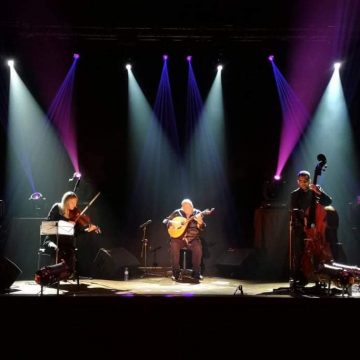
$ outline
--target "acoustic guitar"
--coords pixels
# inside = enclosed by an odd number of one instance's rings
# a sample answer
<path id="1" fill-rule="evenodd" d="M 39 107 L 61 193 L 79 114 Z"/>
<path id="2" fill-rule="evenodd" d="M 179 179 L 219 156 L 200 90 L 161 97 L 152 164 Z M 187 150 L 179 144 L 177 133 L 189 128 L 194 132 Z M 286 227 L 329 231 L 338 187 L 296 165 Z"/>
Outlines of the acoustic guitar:
<path id="1" fill-rule="evenodd" d="M 194 220 L 195 216 L 200 216 L 209 215 L 216 209 L 214 208 L 210 209 L 206 209 L 198 213 L 198 214 L 194 215 L 187 219 L 187 218 L 180 216 L 175 217 L 167 222 L 171 225 L 168 228 L 168 232 L 171 237 L 174 238 L 180 238 L 185 232 L 187 228 L 190 221 Z"/>

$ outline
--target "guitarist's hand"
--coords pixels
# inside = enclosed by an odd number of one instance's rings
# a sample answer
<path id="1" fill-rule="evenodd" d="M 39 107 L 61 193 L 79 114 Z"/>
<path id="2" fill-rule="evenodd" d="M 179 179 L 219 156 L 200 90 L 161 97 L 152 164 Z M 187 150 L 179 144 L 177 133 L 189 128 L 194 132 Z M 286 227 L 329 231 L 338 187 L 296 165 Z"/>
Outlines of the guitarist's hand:
<path id="1" fill-rule="evenodd" d="M 199 226 L 200 226 L 204 223 L 203 218 L 201 214 L 198 215 L 194 217 L 196 218 L 194 218 L 198 225 Z"/>

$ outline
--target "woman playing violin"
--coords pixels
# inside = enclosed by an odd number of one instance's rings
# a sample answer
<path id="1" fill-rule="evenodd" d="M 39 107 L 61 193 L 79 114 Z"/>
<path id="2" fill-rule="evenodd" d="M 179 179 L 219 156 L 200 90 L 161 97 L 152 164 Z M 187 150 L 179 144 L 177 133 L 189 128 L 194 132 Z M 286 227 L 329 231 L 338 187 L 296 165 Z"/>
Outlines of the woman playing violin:
<path id="1" fill-rule="evenodd" d="M 60 203 L 55 203 L 52 207 L 48 215 L 47 219 L 51 221 L 58 221 L 60 220 L 67 221 L 75 225 L 75 236 L 81 231 L 91 232 L 99 230 L 97 226 L 89 222 L 89 218 L 83 215 L 80 216 L 80 212 L 77 207 L 78 197 L 74 192 L 68 191 L 63 195 Z M 57 240 L 55 235 L 45 237 L 44 244 L 47 251 L 55 258 L 57 253 L 58 263 L 63 259 L 74 273 L 75 267 L 75 251 L 74 236 L 63 236 L 59 235 Z"/>

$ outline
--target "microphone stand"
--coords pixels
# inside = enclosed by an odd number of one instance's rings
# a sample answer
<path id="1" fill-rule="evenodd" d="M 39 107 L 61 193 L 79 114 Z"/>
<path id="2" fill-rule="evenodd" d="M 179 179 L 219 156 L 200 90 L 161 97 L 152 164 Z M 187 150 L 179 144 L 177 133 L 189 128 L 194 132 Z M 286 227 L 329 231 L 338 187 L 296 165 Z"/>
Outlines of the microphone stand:
<path id="1" fill-rule="evenodd" d="M 295 292 L 295 284 L 293 279 L 295 268 L 295 257 L 296 255 L 294 249 L 294 233 L 293 235 L 294 228 L 294 224 L 296 220 L 293 208 L 289 213 L 288 237 L 288 248 L 289 252 L 288 257 L 289 283 L 289 287 L 282 287 L 275 289 L 273 289 L 273 293 L 277 294 L 286 295 L 293 295 Z"/>
<path id="2" fill-rule="evenodd" d="M 73 191 L 75 194 L 79 186 L 81 178 L 78 178 L 74 187 Z"/>
<path id="3" fill-rule="evenodd" d="M 295 258 L 293 233 L 294 219 L 294 211 L 292 210 L 290 211 L 289 228 L 289 232 L 288 237 L 289 243 L 288 248 L 289 246 L 289 260 L 288 258 L 289 264 L 289 287 L 290 291 L 293 291 L 295 286 L 294 280 L 293 275 L 294 277 L 295 265 Z"/>
<path id="4" fill-rule="evenodd" d="M 147 251 L 148 239 L 146 239 L 146 233 L 147 225 L 144 225 L 143 228 L 143 234 L 141 242 L 142 242 L 141 257 L 142 259 L 144 256 L 144 272 L 143 277 L 145 277 L 148 275 L 147 272 Z"/>

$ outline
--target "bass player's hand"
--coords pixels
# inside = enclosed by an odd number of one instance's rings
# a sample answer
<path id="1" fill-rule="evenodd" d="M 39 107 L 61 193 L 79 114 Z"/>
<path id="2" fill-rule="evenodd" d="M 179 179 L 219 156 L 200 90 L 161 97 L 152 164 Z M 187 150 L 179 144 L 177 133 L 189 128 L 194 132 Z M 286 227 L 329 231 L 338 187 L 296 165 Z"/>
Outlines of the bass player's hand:
<path id="1" fill-rule="evenodd" d="M 310 184 L 309 187 L 312 191 L 314 191 L 317 195 L 321 195 L 321 188 L 318 186 L 314 184 Z"/>

